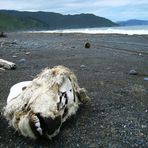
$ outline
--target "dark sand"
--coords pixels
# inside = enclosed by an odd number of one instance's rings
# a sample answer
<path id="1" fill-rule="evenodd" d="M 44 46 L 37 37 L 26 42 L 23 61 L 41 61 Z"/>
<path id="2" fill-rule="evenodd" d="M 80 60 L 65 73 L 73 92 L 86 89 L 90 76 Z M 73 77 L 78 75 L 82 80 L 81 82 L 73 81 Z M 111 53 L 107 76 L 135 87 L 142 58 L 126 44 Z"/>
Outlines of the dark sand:
<path id="1" fill-rule="evenodd" d="M 31 140 L 22 136 L 9 127 L 7 122 L 4 118 L 1 112 L 0 119 L 0 147 L 5 148 L 17 147 L 18 148 L 41 147 L 66 148 L 75 147 L 90 147 L 95 148 L 102 147 L 115 148 L 148 147 L 148 81 L 144 81 L 144 77 L 148 77 L 148 36 L 140 36 L 134 35 L 130 36 L 126 35 L 101 35 L 73 34 L 36 34 L 14 33 L 10 33 L 7 38 L 0 38 L 0 58 L 6 59 L 16 63 L 18 69 L 12 70 L 0 71 L 0 112 L 6 104 L 6 100 L 10 87 L 15 83 L 26 80 L 32 80 L 40 71 L 46 67 L 52 67 L 56 65 L 64 65 L 70 68 L 74 71 L 78 78 L 80 85 L 86 88 L 91 98 L 91 102 L 81 108 L 76 115 L 64 124 L 59 135 L 51 141 L 42 139 L 37 141 Z M 129 75 L 128 72 L 132 69 L 137 71 L 139 75 Z M 91 43 L 91 47 L 87 49 L 83 47 L 87 41 Z M 30 55 L 26 55 L 26 52 L 30 52 Z M 26 61 L 20 61 L 23 57 Z M 11 56 L 16 56 L 15 58 Z"/>

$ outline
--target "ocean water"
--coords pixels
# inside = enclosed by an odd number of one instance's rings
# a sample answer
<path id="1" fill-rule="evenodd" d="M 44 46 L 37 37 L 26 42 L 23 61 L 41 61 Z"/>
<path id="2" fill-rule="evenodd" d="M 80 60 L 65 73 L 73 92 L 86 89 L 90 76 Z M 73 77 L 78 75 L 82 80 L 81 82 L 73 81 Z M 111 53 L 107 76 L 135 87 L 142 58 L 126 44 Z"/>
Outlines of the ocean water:
<path id="1" fill-rule="evenodd" d="M 95 34 L 122 34 L 135 35 L 133 34 L 138 35 L 148 35 L 148 25 L 142 25 L 140 26 L 133 26 L 117 27 L 107 27 L 93 28 L 89 28 L 73 29 L 69 29 L 57 30 L 41 31 L 32 31 L 30 32 L 37 33 L 80 33 Z"/>

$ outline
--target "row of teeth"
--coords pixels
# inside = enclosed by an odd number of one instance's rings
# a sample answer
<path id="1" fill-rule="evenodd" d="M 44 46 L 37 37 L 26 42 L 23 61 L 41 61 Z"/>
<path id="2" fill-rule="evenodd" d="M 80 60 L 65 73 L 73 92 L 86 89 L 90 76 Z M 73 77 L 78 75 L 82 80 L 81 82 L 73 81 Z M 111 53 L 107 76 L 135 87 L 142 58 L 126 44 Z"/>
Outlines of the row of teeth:
<path id="1" fill-rule="evenodd" d="M 43 135 L 43 132 L 40 126 L 40 122 L 38 118 L 37 116 L 35 126 L 38 128 L 36 130 L 40 133 L 38 134 Z"/>

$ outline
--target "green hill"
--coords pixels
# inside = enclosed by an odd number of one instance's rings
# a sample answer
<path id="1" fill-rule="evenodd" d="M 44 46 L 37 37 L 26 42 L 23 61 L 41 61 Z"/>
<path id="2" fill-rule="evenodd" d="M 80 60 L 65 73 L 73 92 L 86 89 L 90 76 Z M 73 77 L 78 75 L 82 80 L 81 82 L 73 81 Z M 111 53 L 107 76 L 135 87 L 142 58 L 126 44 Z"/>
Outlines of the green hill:
<path id="1" fill-rule="evenodd" d="M 32 18 L 24 18 L 15 16 L 7 15 L 9 14 L 4 14 L 0 13 L 0 30 L 28 30 L 37 29 L 41 29 L 46 28 L 44 24 L 40 22 L 39 21 Z"/>
<path id="2" fill-rule="evenodd" d="M 55 29 L 61 29 L 80 28 L 85 28 L 100 27 L 104 27 L 117 26 L 117 24 L 105 18 L 96 16 L 92 14 L 87 14 L 67 15 L 63 15 L 58 13 L 46 12 L 32 12 L 22 11 L 4 10 L 0 10 L 0 29 L 3 30 L 41 30 L 46 29 L 50 30 Z"/>

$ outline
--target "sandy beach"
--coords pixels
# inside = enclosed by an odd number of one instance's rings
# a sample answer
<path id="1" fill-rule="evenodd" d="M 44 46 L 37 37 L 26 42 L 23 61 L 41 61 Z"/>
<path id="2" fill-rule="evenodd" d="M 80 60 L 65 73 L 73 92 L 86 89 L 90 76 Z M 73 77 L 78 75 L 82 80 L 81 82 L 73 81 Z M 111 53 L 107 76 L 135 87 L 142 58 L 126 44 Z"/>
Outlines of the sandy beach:
<path id="1" fill-rule="evenodd" d="M 129 147 L 148 147 L 148 81 L 143 79 L 148 77 L 148 35 L 129 35 L 107 34 L 100 34 L 96 35 L 86 34 L 59 34 L 23 33 L 8 33 L 6 38 L 0 38 L 0 58 L 14 62 L 17 67 L 15 70 L 0 70 L 0 147 L 5 148 L 17 147 L 22 148 L 34 147 L 38 148 L 45 147 L 61 148 L 66 147 L 82 147 L 86 148 L 109 147 L 109 148 L 122 147 L 126 148 Z M 8 126 L 8 124 L 2 114 L 2 109 L 6 104 L 6 100 L 11 86 L 20 81 L 31 80 L 46 67 L 52 67 L 56 65 L 65 65 L 74 71 L 81 86 L 86 88 L 92 101 L 88 103 L 80 108 L 77 114 L 66 122 L 62 127 L 61 132 L 52 141 L 41 139 L 35 141 L 22 136 L 12 128 Z M 138 75 L 129 75 L 130 70 L 135 70 Z M 84 46 L 87 41 L 91 44 L 90 48 L 85 48 Z"/>

